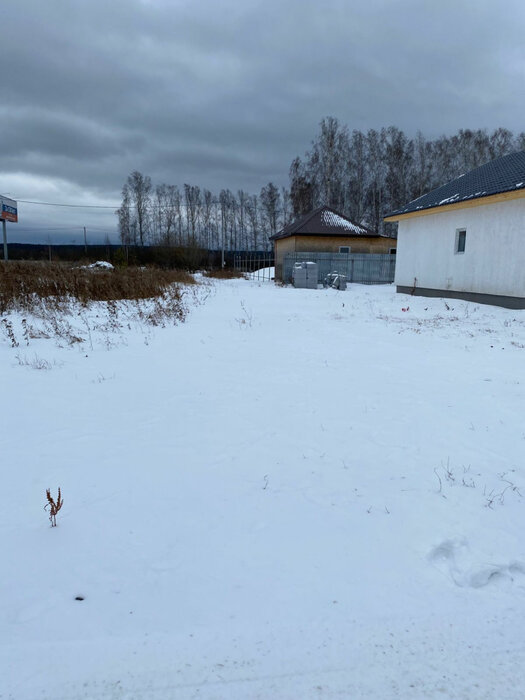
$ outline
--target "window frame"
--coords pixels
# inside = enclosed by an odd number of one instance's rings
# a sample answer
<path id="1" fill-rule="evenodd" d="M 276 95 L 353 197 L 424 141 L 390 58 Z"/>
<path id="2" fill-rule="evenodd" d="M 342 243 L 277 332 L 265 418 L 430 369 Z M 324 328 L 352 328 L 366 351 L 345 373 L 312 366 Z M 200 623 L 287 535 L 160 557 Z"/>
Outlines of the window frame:
<path id="1" fill-rule="evenodd" d="M 464 227 L 456 229 L 455 242 L 455 246 L 454 250 L 455 254 L 462 255 L 465 253 L 466 247 L 466 239 L 467 229 Z M 462 250 L 460 248 L 462 244 Z"/>

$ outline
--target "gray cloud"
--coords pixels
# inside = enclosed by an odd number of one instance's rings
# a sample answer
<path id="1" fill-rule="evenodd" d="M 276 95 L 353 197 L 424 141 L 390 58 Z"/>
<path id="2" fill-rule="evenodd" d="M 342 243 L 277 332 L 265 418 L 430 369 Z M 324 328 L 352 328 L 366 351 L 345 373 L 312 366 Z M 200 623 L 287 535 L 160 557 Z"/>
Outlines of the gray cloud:
<path id="1" fill-rule="evenodd" d="M 411 135 L 419 129 L 430 138 L 462 128 L 506 128 L 523 131 L 525 54 L 521 37 L 525 11 L 521 1 L 509 0 L 504 14 L 494 2 L 388 0 L 307 2 L 295 0 L 173 2 L 128 0 L 51 2 L 4 0 L 2 12 L 0 127 L 3 138 L 0 165 L 0 187 L 24 200 L 45 197 L 62 200 L 82 193 L 90 201 L 118 201 L 121 184 L 132 169 L 140 169 L 156 182 L 193 183 L 215 190 L 226 187 L 256 191 L 269 180 L 286 185 L 289 163 L 308 148 L 322 116 L 334 115 L 351 128 L 366 129 L 395 124 Z"/>

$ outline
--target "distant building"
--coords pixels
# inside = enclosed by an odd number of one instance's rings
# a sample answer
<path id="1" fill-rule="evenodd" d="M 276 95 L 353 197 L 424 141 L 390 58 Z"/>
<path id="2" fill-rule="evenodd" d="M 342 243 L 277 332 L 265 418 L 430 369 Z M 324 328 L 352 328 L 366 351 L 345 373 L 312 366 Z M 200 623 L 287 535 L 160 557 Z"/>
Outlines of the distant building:
<path id="1" fill-rule="evenodd" d="M 327 206 L 322 206 L 289 224 L 271 238 L 274 243 L 275 259 L 275 280 L 282 280 L 284 256 L 288 253 L 343 253 L 347 254 L 362 253 L 395 253 L 397 241 L 392 238 L 381 235 L 362 225 L 356 224 L 346 217 Z"/>
<path id="2" fill-rule="evenodd" d="M 398 222 L 398 248 L 395 278 L 398 292 L 427 296 L 451 297 L 512 308 L 525 308 L 525 150 L 499 158 L 475 169 L 415 200 L 386 216 L 385 221 Z"/>

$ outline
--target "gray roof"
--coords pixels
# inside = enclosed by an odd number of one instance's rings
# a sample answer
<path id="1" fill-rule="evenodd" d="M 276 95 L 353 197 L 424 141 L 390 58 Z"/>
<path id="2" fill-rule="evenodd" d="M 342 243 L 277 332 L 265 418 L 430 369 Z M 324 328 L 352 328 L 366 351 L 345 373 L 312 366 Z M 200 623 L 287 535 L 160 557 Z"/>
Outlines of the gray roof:
<path id="1" fill-rule="evenodd" d="M 389 214 L 386 218 L 432 208 L 441 207 L 469 200 L 487 197 L 491 195 L 525 189 L 525 151 L 520 151 L 499 158 L 483 165 L 416 199 Z"/>
<path id="2" fill-rule="evenodd" d="M 378 234 L 365 226 L 356 224 L 342 214 L 327 206 L 321 206 L 289 224 L 271 238 L 271 240 L 276 240 L 295 235 L 309 236 L 320 235 L 348 237 L 364 236 L 377 238 Z"/>

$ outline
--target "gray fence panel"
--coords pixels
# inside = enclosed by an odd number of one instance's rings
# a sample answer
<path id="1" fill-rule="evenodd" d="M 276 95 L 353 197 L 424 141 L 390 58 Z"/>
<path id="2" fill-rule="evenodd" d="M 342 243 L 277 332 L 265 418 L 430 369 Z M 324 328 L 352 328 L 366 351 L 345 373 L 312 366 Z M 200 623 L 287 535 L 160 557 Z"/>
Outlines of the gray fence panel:
<path id="1" fill-rule="evenodd" d="M 283 274 L 283 280 L 286 284 L 291 282 L 293 265 L 297 262 L 305 262 L 310 261 L 318 264 L 318 283 L 322 283 L 326 276 L 333 271 L 346 275 L 348 283 L 375 284 L 385 284 L 394 282 L 396 256 L 389 254 L 354 254 L 313 252 L 311 253 L 288 253 L 284 255 Z"/>
<path id="2" fill-rule="evenodd" d="M 270 281 L 273 277 L 273 270 L 275 265 L 275 261 L 273 253 L 261 253 L 258 252 L 254 253 L 235 254 L 234 258 L 234 269 L 238 272 L 245 274 L 249 273 L 253 279 Z"/>

